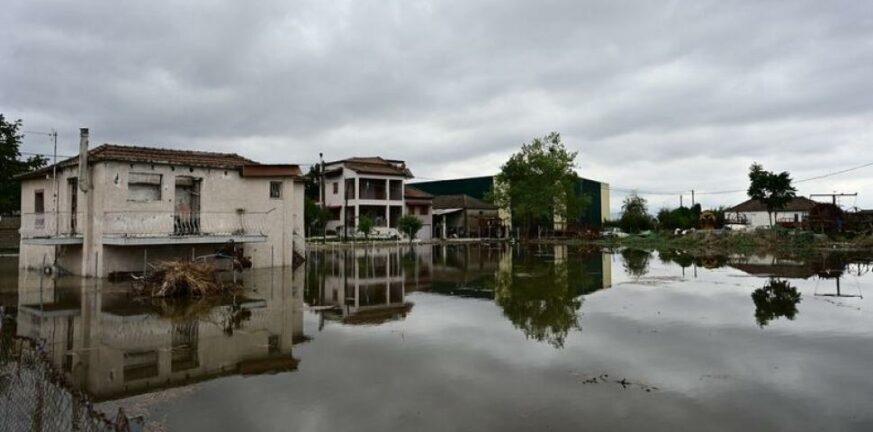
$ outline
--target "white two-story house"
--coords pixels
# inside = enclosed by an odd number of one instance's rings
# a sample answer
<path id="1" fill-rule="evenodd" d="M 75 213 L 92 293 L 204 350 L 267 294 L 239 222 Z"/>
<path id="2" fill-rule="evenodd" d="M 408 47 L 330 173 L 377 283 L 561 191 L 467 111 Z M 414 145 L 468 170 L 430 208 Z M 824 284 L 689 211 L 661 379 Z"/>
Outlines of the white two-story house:
<path id="1" fill-rule="evenodd" d="M 124 146 L 105 144 L 88 150 L 88 130 L 82 129 L 80 155 L 22 176 L 20 268 L 40 269 L 53 265 L 75 275 L 104 277 L 113 273 L 141 271 L 147 262 L 207 255 L 231 241 L 243 248 L 243 253 L 251 258 L 254 267 L 293 265 L 295 253 L 302 258 L 306 252 L 303 224 L 304 189 L 298 165 L 264 165 L 234 154 Z"/>
<path id="2" fill-rule="evenodd" d="M 328 211 L 329 216 L 326 228 L 340 235 L 345 231 L 349 235 L 356 235 L 359 219 L 365 216 L 374 221 L 376 235 L 385 236 L 398 236 L 398 222 L 404 211 L 405 204 L 404 187 L 406 180 L 412 178 L 412 174 L 403 161 L 383 159 L 379 157 L 357 157 L 326 163 L 324 167 L 324 183 L 321 189 L 322 196 L 320 201 Z"/>

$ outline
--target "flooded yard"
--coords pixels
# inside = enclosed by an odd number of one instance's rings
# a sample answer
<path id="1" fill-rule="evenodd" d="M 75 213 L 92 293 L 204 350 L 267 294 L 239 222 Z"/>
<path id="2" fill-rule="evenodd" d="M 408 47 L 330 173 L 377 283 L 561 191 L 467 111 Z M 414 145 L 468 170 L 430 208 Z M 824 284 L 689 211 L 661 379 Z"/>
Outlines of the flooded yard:
<path id="1" fill-rule="evenodd" d="M 149 429 L 196 431 L 233 430 L 383 431 L 390 430 L 724 430 L 873 430 L 873 279 L 869 257 L 847 254 L 825 254 L 801 258 L 717 256 L 693 257 L 683 253 L 611 252 L 560 246 L 521 248 L 504 245 L 451 245 L 310 251 L 305 267 L 253 270 L 244 275 L 245 292 L 232 298 L 200 302 L 144 302 L 130 297 L 130 283 L 67 277 L 54 280 L 35 273 L 17 273 L 13 258 L 2 258 L 3 332 L 43 340 L 53 365 L 109 414 L 121 407 L 130 415 L 144 415 Z"/>

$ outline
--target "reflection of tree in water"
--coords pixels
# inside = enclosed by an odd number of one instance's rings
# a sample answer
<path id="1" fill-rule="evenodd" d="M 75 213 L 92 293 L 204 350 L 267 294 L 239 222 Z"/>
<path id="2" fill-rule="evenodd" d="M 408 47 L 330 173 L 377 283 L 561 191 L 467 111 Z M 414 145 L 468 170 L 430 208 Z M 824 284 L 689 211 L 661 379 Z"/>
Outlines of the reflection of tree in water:
<path id="1" fill-rule="evenodd" d="M 651 255 L 651 253 L 647 251 L 635 249 L 625 249 L 621 252 L 623 259 L 623 263 L 626 273 L 631 276 L 637 278 L 643 276 L 648 273 L 649 262 Z"/>
<path id="2" fill-rule="evenodd" d="M 573 329 L 580 329 L 577 312 L 582 303 L 582 297 L 578 296 L 570 281 L 577 281 L 586 276 L 581 269 L 570 269 L 577 266 L 571 266 L 565 263 L 541 263 L 537 265 L 515 265 L 512 272 L 506 271 L 499 271 L 496 276 L 496 301 L 503 309 L 504 315 L 529 338 L 542 342 L 547 342 L 556 348 L 562 348 L 569 331 Z"/>
<path id="3" fill-rule="evenodd" d="M 801 294 L 785 280 L 777 279 L 772 279 L 763 287 L 755 290 L 751 295 L 756 308 L 755 313 L 755 317 L 758 324 L 763 327 L 769 323 L 769 321 L 782 317 L 793 320 L 797 313 L 797 306 L 801 299 Z"/>

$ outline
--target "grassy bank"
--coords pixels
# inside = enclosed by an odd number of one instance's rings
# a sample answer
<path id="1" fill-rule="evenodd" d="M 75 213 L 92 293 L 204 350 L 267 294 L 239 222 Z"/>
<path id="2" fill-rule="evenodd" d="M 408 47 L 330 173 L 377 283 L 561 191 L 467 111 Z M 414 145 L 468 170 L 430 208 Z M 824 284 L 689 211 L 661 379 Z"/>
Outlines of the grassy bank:
<path id="1" fill-rule="evenodd" d="M 745 254 L 759 253 L 798 254 L 820 250 L 862 250 L 873 251 L 873 235 L 854 238 L 831 238 L 827 236 L 806 231 L 775 229 L 744 232 L 718 231 L 700 231 L 681 236 L 677 236 L 667 232 L 654 232 L 647 235 L 632 235 L 622 238 L 611 238 L 588 241 L 581 240 L 572 242 L 582 244 L 592 244 L 610 248 L 623 247 L 652 250 L 685 250 L 691 252 L 728 254 L 732 253 Z"/>

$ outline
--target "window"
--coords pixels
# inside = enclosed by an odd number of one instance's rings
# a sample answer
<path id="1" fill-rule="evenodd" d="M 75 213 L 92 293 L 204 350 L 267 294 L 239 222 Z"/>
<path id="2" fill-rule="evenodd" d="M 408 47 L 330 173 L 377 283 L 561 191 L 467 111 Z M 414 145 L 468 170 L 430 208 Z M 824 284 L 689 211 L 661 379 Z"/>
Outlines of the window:
<path id="1" fill-rule="evenodd" d="M 390 200 L 398 200 L 398 201 L 403 199 L 403 184 L 402 180 L 389 180 L 389 192 Z"/>
<path id="2" fill-rule="evenodd" d="M 281 198 L 282 192 L 282 182 L 276 181 L 271 181 L 270 184 L 270 198 L 278 199 Z"/>
<path id="3" fill-rule="evenodd" d="M 131 172 L 128 176 L 128 201 L 144 202 L 151 201 L 161 201 L 161 191 L 162 175 L 153 173 L 139 173 Z"/>
<path id="4" fill-rule="evenodd" d="M 355 199 L 355 179 L 353 178 L 348 178 L 350 179 L 345 179 L 345 197 L 348 199 Z"/>
<path id="5" fill-rule="evenodd" d="M 45 212 L 44 203 L 44 190 L 41 189 L 34 192 L 34 213 L 41 214 Z"/>
<path id="6" fill-rule="evenodd" d="M 332 185 L 333 193 L 334 195 L 338 194 L 338 182 L 333 182 Z"/>
<path id="7" fill-rule="evenodd" d="M 359 178 L 358 182 L 360 191 L 359 196 L 360 199 L 377 200 L 387 200 L 386 187 L 386 181 L 382 179 L 377 179 Z"/>

